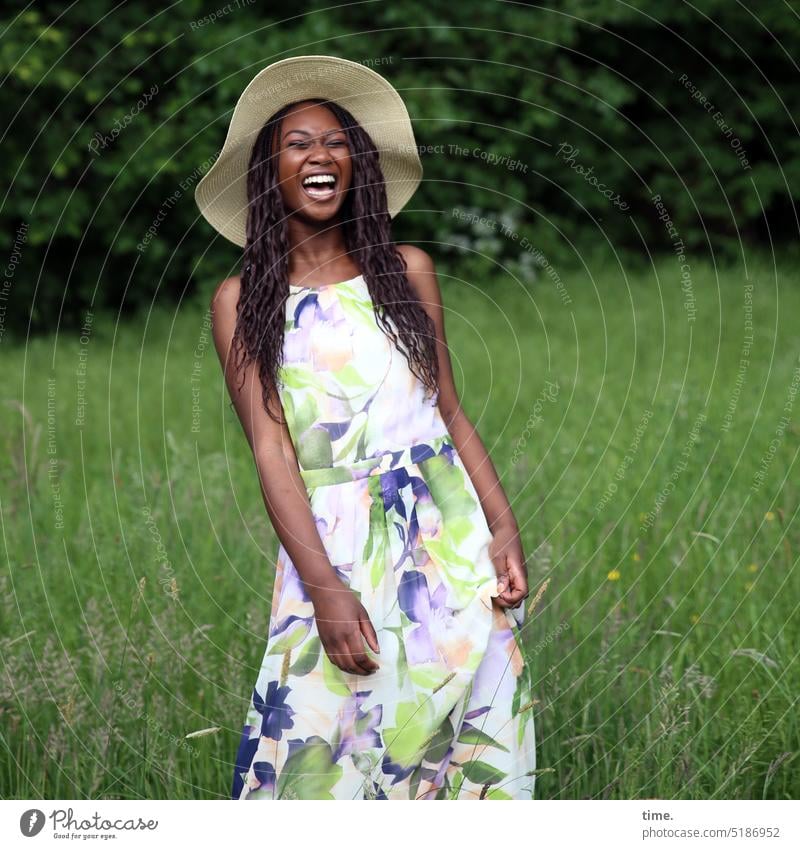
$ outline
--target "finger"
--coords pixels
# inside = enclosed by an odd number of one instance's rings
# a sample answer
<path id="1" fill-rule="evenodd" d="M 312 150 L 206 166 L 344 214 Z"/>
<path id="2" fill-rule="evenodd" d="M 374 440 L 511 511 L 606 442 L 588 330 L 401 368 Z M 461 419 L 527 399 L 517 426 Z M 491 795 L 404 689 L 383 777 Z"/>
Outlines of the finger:
<path id="1" fill-rule="evenodd" d="M 502 553 L 491 559 L 498 575 L 498 577 L 507 573 L 508 569 L 508 558 L 506 554 Z"/>
<path id="2" fill-rule="evenodd" d="M 359 675 L 368 676 L 374 674 L 378 668 L 366 654 L 353 653 L 354 663 L 353 673 Z"/>
<path id="3" fill-rule="evenodd" d="M 509 570 L 510 584 L 510 591 L 517 592 L 527 593 L 529 592 L 526 570 L 521 566 L 513 563 Z"/>
<path id="4" fill-rule="evenodd" d="M 359 629 L 351 638 L 349 642 L 351 655 L 353 661 L 356 666 L 355 671 L 359 674 L 371 674 L 379 668 L 377 664 L 364 652 L 364 640 Z"/>
<path id="5" fill-rule="evenodd" d="M 504 598 L 509 604 L 513 606 L 520 602 L 527 594 L 526 588 L 521 587 L 513 587 L 504 594 Z"/>
<path id="6" fill-rule="evenodd" d="M 509 555 L 508 562 L 508 573 L 512 581 L 520 583 L 527 583 L 527 569 L 524 563 Z"/>
<path id="7" fill-rule="evenodd" d="M 339 668 L 343 671 L 350 673 L 354 672 L 356 667 L 350 654 L 349 647 L 344 643 L 334 645 L 333 654 L 329 654 L 331 661 Z"/>
<path id="8" fill-rule="evenodd" d="M 520 557 L 513 553 L 509 553 L 506 557 L 509 571 L 519 575 L 526 572 L 526 567 Z"/>
<path id="9" fill-rule="evenodd" d="M 361 630 L 368 644 L 373 651 L 378 654 L 380 653 L 380 648 L 375 630 L 368 615 L 365 611 L 359 622 Z"/>
<path id="10" fill-rule="evenodd" d="M 503 607 L 509 607 L 513 608 L 518 607 L 521 602 L 528 596 L 527 590 L 523 588 L 512 588 L 499 597 L 498 600 Z"/>
<path id="11" fill-rule="evenodd" d="M 497 577 L 497 586 L 498 594 L 501 594 L 506 591 L 509 585 L 508 567 L 506 557 L 502 556 L 495 561 L 494 562 L 495 570 Z"/>
<path id="12" fill-rule="evenodd" d="M 500 607 L 507 608 L 511 610 L 516 610 L 519 606 L 520 608 L 527 597 L 527 593 L 518 600 L 520 601 L 514 601 L 514 599 L 508 597 L 508 594 L 502 598 L 498 598 L 497 601 Z"/>
<path id="13" fill-rule="evenodd" d="M 511 605 L 514 608 L 519 608 L 524 602 L 526 598 L 527 600 L 528 594 L 528 593 L 524 593 L 519 599 L 517 602 Z"/>
<path id="14" fill-rule="evenodd" d="M 369 656 L 364 638 L 364 636 L 359 628 L 352 636 L 350 643 L 350 653 L 357 664 L 369 674 L 371 674 L 379 668 L 378 663 Z"/>

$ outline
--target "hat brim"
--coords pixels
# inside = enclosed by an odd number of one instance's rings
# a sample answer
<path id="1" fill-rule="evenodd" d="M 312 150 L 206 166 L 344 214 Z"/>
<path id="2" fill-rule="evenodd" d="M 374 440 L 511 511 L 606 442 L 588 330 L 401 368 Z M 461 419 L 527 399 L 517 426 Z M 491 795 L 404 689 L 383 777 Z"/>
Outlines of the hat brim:
<path id="1" fill-rule="evenodd" d="M 371 69 L 352 61 L 330 56 L 301 56 L 282 60 L 263 69 L 248 85 L 237 102 L 220 155 L 196 186 L 195 199 L 204 218 L 222 235 L 240 247 L 245 247 L 248 202 L 247 191 L 247 172 L 253 145 L 266 120 L 286 104 L 311 98 L 324 98 L 334 101 L 348 110 L 369 135 L 378 151 L 380 167 L 385 181 L 389 215 L 393 218 L 405 205 L 421 183 L 423 172 L 409 116 L 402 98 L 389 82 Z"/>

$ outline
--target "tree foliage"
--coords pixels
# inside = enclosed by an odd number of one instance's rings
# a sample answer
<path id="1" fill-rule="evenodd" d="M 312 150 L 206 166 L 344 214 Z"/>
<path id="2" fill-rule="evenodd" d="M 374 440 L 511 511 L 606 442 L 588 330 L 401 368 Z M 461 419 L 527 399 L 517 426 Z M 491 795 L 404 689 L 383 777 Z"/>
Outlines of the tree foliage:
<path id="1" fill-rule="evenodd" d="M 12 285 L 25 291 L 5 317 L 7 324 L 23 329 L 79 319 L 85 308 L 101 306 L 128 311 L 192 292 L 200 282 L 235 272 L 241 251 L 223 240 L 200 218 L 193 199 L 194 186 L 221 147 L 236 98 L 259 69 L 282 57 L 315 53 L 339 55 L 372 66 L 396 86 L 410 108 L 426 179 L 395 227 L 398 240 L 417 241 L 457 259 L 477 252 L 517 274 L 535 277 L 538 253 L 554 263 L 574 262 L 598 244 L 639 258 L 675 249 L 677 237 L 688 252 L 722 254 L 738 251 L 741 242 L 792 243 L 797 232 L 796 196 L 800 186 L 800 141 L 791 106 L 799 72 L 790 49 L 800 38 L 800 17 L 776 0 L 753 7 L 716 0 L 696 4 L 575 0 L 541 5 L 463 0 L 451 9 L 416 0 L 361 2 L 346 5 L 232 2 L 217 8 L 188 0 L 160 8 L 88 0 L 78 3 L 7 4 L 0 55 L 3 77 L 5 186 L 2 214 L 9 255 L 21 226 L 28 229 Z"/>

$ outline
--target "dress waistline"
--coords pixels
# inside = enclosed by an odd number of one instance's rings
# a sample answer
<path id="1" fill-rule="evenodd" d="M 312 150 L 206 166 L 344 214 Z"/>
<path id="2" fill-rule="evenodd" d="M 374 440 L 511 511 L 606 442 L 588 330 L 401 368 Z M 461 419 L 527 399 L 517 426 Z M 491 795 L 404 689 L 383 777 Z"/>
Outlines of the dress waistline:
<path id="1" fill-rule="evenodd" d="M 455 448 L 451 436 L 447 433 L 410 446 L 378 452 L 375 456 L 351 463 L 338 464 L 330 467 L 300 470 L 301 476 L 307 488 L 313 489 L 321 486 L 332 485 L 361 479 L 369 476 L 380 475 L 410 465 L 415 464 L 442 453 L 455 453 Z"/>

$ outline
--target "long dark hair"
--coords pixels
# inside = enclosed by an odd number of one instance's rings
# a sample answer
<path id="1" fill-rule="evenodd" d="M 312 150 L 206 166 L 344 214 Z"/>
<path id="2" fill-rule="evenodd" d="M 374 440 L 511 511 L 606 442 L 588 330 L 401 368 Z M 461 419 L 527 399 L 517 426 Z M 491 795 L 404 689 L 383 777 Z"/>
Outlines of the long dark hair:
<path id="1" fill-rule="evenodd" d="M 384 177 L 379 165 L 378 152 L 369 136 L 348 111 L 333 101 L 316 98 L 312 102 L 323 104 L 333 112 L 348 138 L 353 166 L 351 187 L 341 209 L 346 251 L 354 256 L 370 292 L 379 326 L 404 354 L 411 370 L 421 381 L 431 397 L 438 389 L 438 369 L 434 324 L 414 293 L 406 276 L 407 264 L 392 240 Z M 277 391 L 279 368 L 283 361 L 283 345 L 285 325 L 285 303 L 289 294 L 288 267 L 289 244 L 285 213 L 278 181 L 278 151 L 272 151 L 272 138 L 280 138 L 282 121 L 289 110 L 304 99 L 285 106 L 269 118 L 259 133 L 252 150 L 247 178 L 248 212 L 244 258 L 233 345 L 237 369 L 254 360 L 258 364 L 264 407 L 274 421 L 269 402 L 270 396 Z M 395 325 L 397 333 L 387 320 L 387 315 Z"/>

